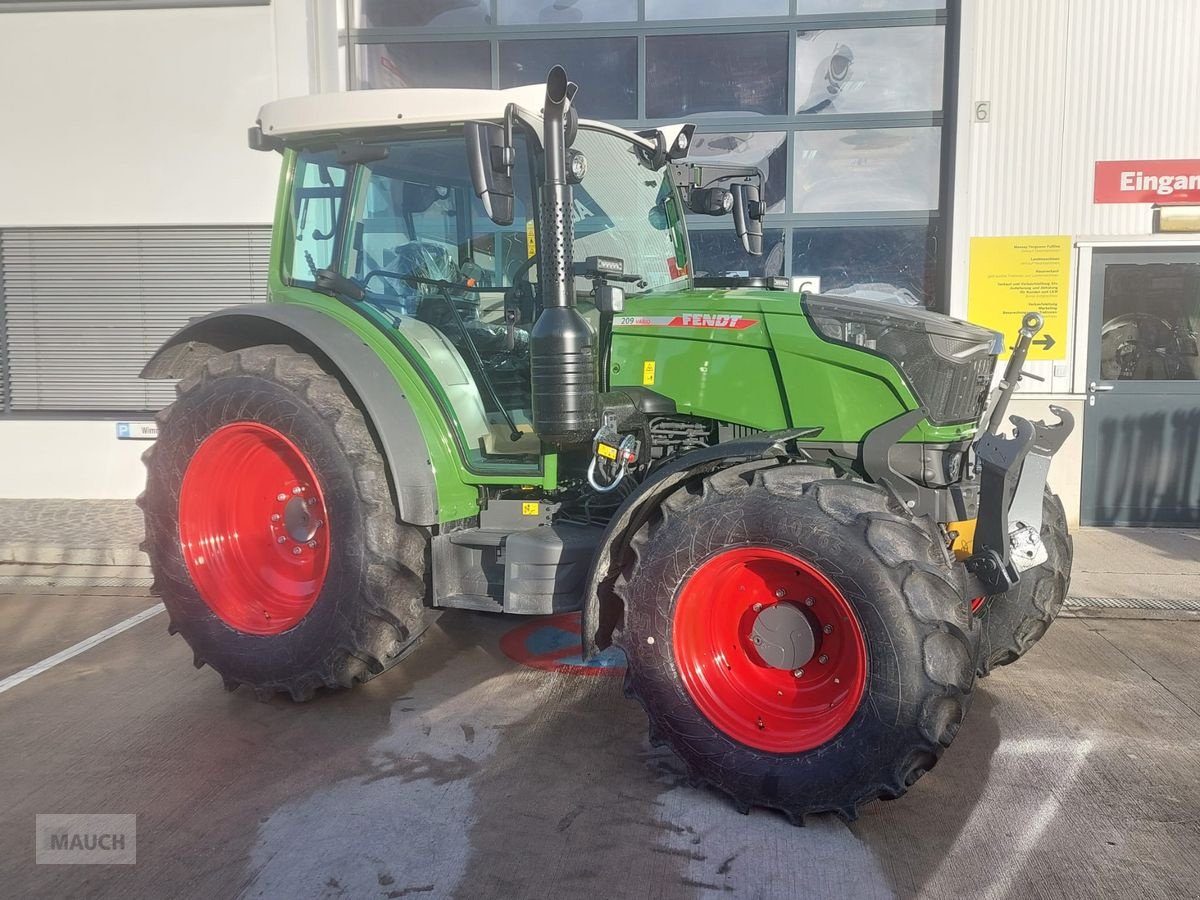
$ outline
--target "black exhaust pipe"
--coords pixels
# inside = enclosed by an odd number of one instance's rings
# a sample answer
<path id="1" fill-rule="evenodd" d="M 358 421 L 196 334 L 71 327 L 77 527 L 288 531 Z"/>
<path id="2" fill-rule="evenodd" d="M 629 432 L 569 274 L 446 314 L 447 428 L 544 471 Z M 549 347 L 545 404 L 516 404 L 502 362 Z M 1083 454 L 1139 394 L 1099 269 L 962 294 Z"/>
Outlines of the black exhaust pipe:
<path id="1" fill-rule="evenodd" d="M 592 329 L 576 308 L 573 268 L 572 190 L 566 175 L 565 115 L 574 91 L 562 66 L 555 66 L 548 74 L 543 118 L 544 132 L 545 182 L 542 200 L 542 220 L 539 277 L 543 308 L 530 333 L 533 428 L 543 443 L 559 447 L 589 443 L 599 426 L 595 339 Z"/>

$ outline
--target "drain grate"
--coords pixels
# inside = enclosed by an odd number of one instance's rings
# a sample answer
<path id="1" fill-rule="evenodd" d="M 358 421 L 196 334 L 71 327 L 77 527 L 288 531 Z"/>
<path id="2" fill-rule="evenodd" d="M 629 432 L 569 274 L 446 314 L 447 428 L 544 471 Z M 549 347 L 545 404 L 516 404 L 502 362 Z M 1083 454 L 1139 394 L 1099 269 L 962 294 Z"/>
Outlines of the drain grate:
<path id="1" fill-rule="evenodd" d="M 1067 596 L 1064 606 L 1069 609 L 1125 609 L 1144 610 L 1189 611 L 1200 612 L 1200 599 L 1125 598 L 1095 597 L 1085 597 Z"/>

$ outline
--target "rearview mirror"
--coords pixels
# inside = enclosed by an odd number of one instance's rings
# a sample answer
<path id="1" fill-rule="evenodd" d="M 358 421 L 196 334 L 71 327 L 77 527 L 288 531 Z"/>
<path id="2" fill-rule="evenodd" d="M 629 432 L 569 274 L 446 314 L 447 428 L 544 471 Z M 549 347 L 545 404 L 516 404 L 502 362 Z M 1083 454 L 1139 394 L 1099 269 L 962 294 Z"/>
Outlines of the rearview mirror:
<path id="1" fill-rule="evenodd" d="M 512 225 L 515 205 L 512 172 L 516 151 L 505 139 L 505 129 L 497 124 L 481 122 L 468 122 L 465 126 L 465 136 L 467 153 L 473 186 L 482 203 L 485 212 L 495 224 L 503 226 Z"/>
<path id="2" fill-rule="evenodd" d="M 760 199 L 759 186 L 743 183 L 733 183 L 731 187 L 733 198 L 732 212 L 735 230 L 744 249 L 750 255 L 758 256 L 762 254 L 763 233 L 762 228 L 763 204 Z"/>

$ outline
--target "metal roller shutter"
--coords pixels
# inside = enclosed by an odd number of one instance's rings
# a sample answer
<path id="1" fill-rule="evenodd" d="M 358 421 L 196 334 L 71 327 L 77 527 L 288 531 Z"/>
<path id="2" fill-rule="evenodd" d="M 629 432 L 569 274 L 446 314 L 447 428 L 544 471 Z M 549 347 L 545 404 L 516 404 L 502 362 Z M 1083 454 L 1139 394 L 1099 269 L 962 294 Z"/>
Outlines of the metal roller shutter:
<path id="1" fill-rule="evenodd" d="M 142 227 L 6 229 L 0 232 L 0 270 L 3 274 L 3 326 L 7 339 L 7 377 L 11 411 L 137 411 L 158 409 L 170 402 L 174 393 L 170 383 L 141 381 L 136 375 L 154 350 L 189 319 L 237 303 L 266 301 L 270 230 L 267 226 L 205 226 L 201 227 Z"/>

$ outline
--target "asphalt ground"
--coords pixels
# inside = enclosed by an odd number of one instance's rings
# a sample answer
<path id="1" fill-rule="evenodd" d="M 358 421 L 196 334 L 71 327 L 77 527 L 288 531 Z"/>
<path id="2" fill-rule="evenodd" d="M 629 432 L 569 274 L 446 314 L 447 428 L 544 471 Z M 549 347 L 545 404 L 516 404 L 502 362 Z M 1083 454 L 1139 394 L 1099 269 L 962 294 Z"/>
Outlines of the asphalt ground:
<path id="1" fill-rule="evenodd" d="M 983 681 L 961 733 L 940 764 L 899 801 L 872 804 L 855 824 L 818 816 L 801 829 L 764 810 L 741 816 L 720 795 L 688 785 L 671 753 L 649 747 L 641 709 L 621 695 L 621 678 L 547 672 L 517 664 L 500 649 L 501 638 L 522 620 L 448 612 L 421 647 L 398 668 L 353 692 L 324 694 L 309 704 L 258 703 L 248 691 L 226 694 L 212 670 L 194 670 L 186 644 L 165 634 L 165 615 L 155 615 L 17 684 L 10 677 L 156 604 L 147 594 L 128 590 L 0 594 L 0 895 L 11 897 L 505 898 L 1089 897 L 1200 897 L 1200 622 L 1062 618 L 1026 660 Z M 34 816 L 40 813 L 136 813 L 137 864 L 122 866 L 35 865 Z"/>

